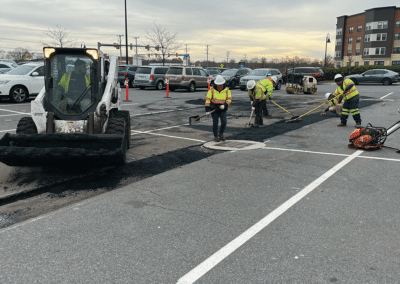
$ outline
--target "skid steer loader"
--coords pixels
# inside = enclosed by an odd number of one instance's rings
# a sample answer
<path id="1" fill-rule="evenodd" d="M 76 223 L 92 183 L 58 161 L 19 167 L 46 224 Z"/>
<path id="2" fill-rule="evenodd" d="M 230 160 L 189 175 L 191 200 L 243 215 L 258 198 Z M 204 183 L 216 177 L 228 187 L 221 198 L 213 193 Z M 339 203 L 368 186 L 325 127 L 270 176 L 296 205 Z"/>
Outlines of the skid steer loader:
<path id="1" fill-rule="evenodd" d="M 49 165 L 72 166 L 87 164 L 94 166 L 123 165 L 126 160 L 126 152 L 130 145 L 130 112 L 120 110 L 121 105 L 120 88 L 117 82 L 118 72 L 117 57 L 111 57 L 109 61 L 105 60 L 101 52 L 95 49 L 83 48 L 60 48 L 46 47 L 43 49 L 45 62 L 45 85 L 35 100 L 31 102 L 31 116 L 20 118 L 15 134 L 6 133 L 0 141 L 0 161 L 11 166 L 34 166 Z"/>

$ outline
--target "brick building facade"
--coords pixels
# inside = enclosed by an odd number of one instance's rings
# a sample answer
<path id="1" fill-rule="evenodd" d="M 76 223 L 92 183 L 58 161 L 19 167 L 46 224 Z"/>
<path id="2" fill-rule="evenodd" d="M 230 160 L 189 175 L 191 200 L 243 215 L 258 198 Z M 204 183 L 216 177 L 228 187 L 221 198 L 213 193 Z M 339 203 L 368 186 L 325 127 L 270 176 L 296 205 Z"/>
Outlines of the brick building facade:
<path id="1" fill-rule="evenodd" d="M 345 15 L 337 18 L 336 32 L 335 53 L 334 59 L 335 67 L 365 65 L 400 65 L 400 8 L 394 6 L 369 9 L 362 13 L 349 16 Z"/>

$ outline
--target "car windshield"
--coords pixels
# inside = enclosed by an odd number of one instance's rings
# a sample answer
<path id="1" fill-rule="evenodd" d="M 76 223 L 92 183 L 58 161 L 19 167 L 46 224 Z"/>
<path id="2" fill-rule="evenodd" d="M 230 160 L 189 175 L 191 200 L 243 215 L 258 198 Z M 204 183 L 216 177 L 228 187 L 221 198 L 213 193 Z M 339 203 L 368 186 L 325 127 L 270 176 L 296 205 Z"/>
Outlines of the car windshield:
<path id="1" fill-rule="evenodd" d="M 125 71 L 126 70 L 126 66 L 119 66 L 118 69 L 118 71 Z"/>
<path id="2" fill-rule="evenodd" d="M 9 75 L 26 75 L 30 72 L 35 68 L 38 66 L 28 65 L 22 65 L 14 69 L 7 73 Z"/>
<path id="3" fill-rule="evenodd" d="M 267 72 L 267 70 L 251 70 L 247 76 L 266 76 Z"/>
<path id="4" fill-rule="evenodd" d="M 235 74 L 239 71 L 237 70 L 225 70 L 227 71 L 223 71 L 221 74 L 221 75 L 228 76 L 232 76 L 237 75 Z"/>
<path id="5" fill-rule="evenodd" d="M 212 75 L 219 74 L 219 71 L 215 70 L 208 70 L 209 74 Z"/>
<path id="6" fill-rule="evenodd" d="M 75 56 L 69 55 L 56 55 L 50 60 L 51 76 L 51 80 L 49 92 L 49 101 L 53 107 L 65 115 L 79 115 L 86 111 L 89 107 L 95 103 L 95 97 L 92 93 L 92 86 L 91 77 L 94 76 L 93 60 L 89 57 L 84 55 Z"/>
<path id="7" fill-rule="evenodd" d="M 151 74 L 151 68 L 149 67 L 139 67 L 136 72 L 136 73 L 141 74 Z"/>
<path id="8" fill-rule="evenodd" d="M 183 74 L 182 73 L 182 68 L 169 68 L 169 69 L 166 74 L 179 75 Z"/>

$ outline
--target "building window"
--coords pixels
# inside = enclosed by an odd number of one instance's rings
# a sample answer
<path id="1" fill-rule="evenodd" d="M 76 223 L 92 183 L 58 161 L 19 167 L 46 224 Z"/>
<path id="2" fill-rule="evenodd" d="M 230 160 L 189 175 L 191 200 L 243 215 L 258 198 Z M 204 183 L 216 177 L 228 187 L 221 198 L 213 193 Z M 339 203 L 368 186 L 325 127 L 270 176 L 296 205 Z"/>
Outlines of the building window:
<path id="1" fill-rule="evenodd" d="M 369 65 L 369 61 L 364 61 L 364 65 L 366 66 Z"/>
<path id="2" fill-rule="evenodd" d="M 337 62 L 336 67 L 339 68 L 341 67 L 341 62 Z"/>
<path id="3" fill-rule="evenodd" d="M 351 62 L 349 60 L 347 63 L 347 66 L 351 66 Z"/>
<path id="4" fill-rule="evenodd" d="M 352 44 L 353 40 L 353 38 L 349 38 L 348 40 L 348 44 Z"/>
<path id="5" fill-rule="evenodd" d="M 369 42 L 370 40 L 370 35 L 365 35 L 364 40 L 364 42 Z"/>
<path id="6" fill-rule="evenodd" d="M 352 50 L 348 50 L 347 53 L 348 56 L 351 56 L 352 54 Z"/>
<path id="7" fill-rule="evenodd" d="M 400 47 L 397 47 L 393 49 L 393 54 L 400 54 Z"/>
<path id="8" fill-rule="evenodd" d="M 396 21 L 395 27 L 400 27 L 400 21 Z"/>
<path id="9" fill-rule="evenodd" d="M 386 41 L 387 36 L 386 32 L 385 34 L 377 34 L 377 41 Z"/>
<path id="10" fill-rule="evenodd" d="M 362 25 L 359 25 L 357 28 L 357 32 L 361 32 L 362 30 Z"/>
<path id="11" fill-rule="evenodd" d="M 385 55 L 385 47 L 381 47 L 383 48 L 380 48 L 380 53 L 381 55 Z"/>
<path id="12" fill-rule="evenodd" d="M 400 40 L 400 33 L 399 33 L 395 34 L 394 40 L 395 39 L 396 40 Z"/>
<path id="13" fill-rule="evenodd" d="M 384 66 L 384 61 L 374 61 L 374 65 Z"/>
<path id="14" fill-rule="evenodd" d="M 336 44 L 337 46 L 341 45 L 341 39 L 336 39 Z"/>
<path id="15" fill-rule="evenodd" d="M 338 29 L 337 28 L 336 35 L 342 35 L 342 28 Z"/>
<path id="16" fill-rule="evenodd" d="M 380 29 L 386 29 L 388 26 L 388 22 L 386 21 L 382 21 L 384 22 L 378 22 L 377 28 Z"/>
<path id="17" fill-rule="evenodd" d="M 354 29 L 355 28 L 351 27 L 349 29 L 349 33 L 353 33 Z"/>
<path id="18" fill-rule="evenodd" d="M 361 41 L 361 37 L 357 37 L 356 42 L 356 43 L 360 43 Z"/>
<path id="19" fill-rule="evenodd" d="M 364 48 L 363 53 L 363 55 L 369 55 L 369 48 Z"/>
<path id="20" fill-rule="evenodd" d="M 359 66 L 359 62 L 355 62 L 355 66 Z"/>
<path id="21" fill-rule="evenodd" d="M 341 51 L 336 51 L 336 57 L 340 57 L 341 55 Z"/>
<path id="22" fill-rule="evenodd" d="M 384 55 L 385 53 L 385 48 L 383 47 L 378 48 L 380 47 L 376 48 L 375 49 L 375 55 Z"/>
<path id="23" fill-rule="evenodd" d="M 392 65 L 400 65 L 400 60 L 396 61 L 392 61 Z"/>
<path id="24" fill-rule="evenodd" d="M 372 23 L 366 23 L 365 30 L 371 30 L 372 28 Z"/>
<path id="25" fill-rule="evenodd" d="M 356 49 L 356 51 L 355 55 L 360 55 L 360 49 Z"/>

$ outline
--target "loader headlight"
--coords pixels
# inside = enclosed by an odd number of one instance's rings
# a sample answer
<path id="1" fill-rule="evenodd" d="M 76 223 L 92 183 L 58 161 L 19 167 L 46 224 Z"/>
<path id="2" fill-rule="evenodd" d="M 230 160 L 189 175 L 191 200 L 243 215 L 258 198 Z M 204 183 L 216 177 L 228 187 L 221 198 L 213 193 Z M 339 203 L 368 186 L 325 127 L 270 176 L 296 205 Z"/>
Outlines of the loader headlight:
<path id="1" fill-rule="evenodd" d="M 49 58 L 51 54 L 55 52 L 55 48 L 51 48 L 45 47 L 43 50 L 44 58 L 47 59 Z"/>
<path id="2" fill-rule="evenodd" d="M 93 59 L 96 60 L 98 59 L 98 51 L 95 49 L 87 49 L 86 52 L 87 53 L 92 56 Z"/>

